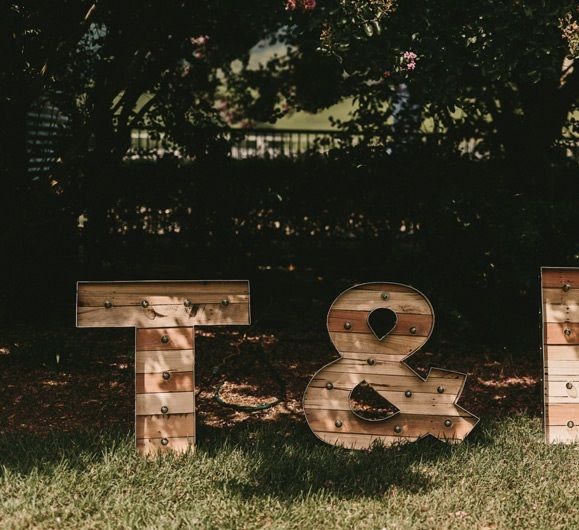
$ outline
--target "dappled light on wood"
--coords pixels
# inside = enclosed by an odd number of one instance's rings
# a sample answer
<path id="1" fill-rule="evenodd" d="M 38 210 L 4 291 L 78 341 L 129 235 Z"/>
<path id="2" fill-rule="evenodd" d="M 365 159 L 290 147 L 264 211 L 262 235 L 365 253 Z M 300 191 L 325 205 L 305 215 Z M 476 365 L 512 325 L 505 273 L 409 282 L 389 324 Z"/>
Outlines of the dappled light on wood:
<path id="1" fill-rule="evenodd" d="M 550 443 L 566 443 L 579 442 L 579 268 L 552 268 L 545 267 L 541 271 L 543 334 L 544 390 L 544 424 L 546 441 Z"/>
<path id="2" fill-rule="evenodd" d="M 194 325 L 246 325 L 250 323 L 249 300 L 249 283 L 242 281 L 142 281 L 138 282 L 78 282 L 77 287 L 77 327 L 133 327 L 135 331 L 135 426 L 137 448 L 142 455 L 153 455 L 163 452 L 185 452 L 194 448 L 196 436 L 194 367 L 195 357 L 195 344 Z"/>
<path id="3" fill-rule="evenodd" d="M 466 437 L 478 422 L 478 418 L 457 404 L 466 380 L 466 374 L 432 367 L 424 379 L 404 361 L 424 345 L 430 336 L 434 326 L 434 312 L 428 299 L 416 289 L 403 284 L 374 282 L 357 285 L 345 291 L 335 299 L 328 313 L 327 326 L 330 337 L 341 358 L 325 366 L 316 373 L 308 385 L 304 394 L 304 409 L 309 426 L 319 439 L 329 444 L 355 449 L 369 449 L 377 443 L 386 446 L 417 440 L 429 435 L 451 443 L 458 443 Z M 352 392 L 362 383 L 367 384 L 397 410 L 384 419 L 371 421 L 353 410 L 351 400 Z"/>

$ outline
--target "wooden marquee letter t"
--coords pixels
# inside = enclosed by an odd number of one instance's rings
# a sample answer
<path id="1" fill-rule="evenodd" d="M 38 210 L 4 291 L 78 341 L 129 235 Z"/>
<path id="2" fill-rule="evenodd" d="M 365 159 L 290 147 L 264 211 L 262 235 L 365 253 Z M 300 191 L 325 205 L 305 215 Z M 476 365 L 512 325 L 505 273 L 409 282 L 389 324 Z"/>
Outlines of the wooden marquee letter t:
<path id="1" fill-rule="evenodd" d="M 137 449 L 144 455 L 164 451 L 184 452 L 195 443 L 194 327 L 217 325 L 248 325 L 250 321 L 250 306 L 249 283 L 245 281 L 139 281 L 135 282 L 77 282 L 77 327 L 135 327 L 136 414 L 135 427 Z"/>

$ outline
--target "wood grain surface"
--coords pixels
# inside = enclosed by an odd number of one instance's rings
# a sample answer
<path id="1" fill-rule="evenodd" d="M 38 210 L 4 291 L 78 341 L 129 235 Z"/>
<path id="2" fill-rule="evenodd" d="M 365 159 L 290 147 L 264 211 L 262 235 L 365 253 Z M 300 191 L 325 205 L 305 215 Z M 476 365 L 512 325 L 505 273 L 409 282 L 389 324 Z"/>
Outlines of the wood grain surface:
<path id="1" fill-rule="evenodd" d="M 155 455 L 162 452 L 186 452 L 195 445 L 195 387 L 194 368 L 195 354 L 194 327 L 210 325 L 246 325 L 250 323 L 250 295 L 248 281 L 147 281 L 143 282 L 78 282 L 77 287 L 77 327 L 135 327 L 135 426 L 137 450 L 144 455 Z"/>
<path id="2" fill-rule="evenodd" d="M 247 281 L 236 281 L 168 282 L 78 282 L 77 287 L 77 327 L 145 327 L 212 325 L 248 325 L 250 320 L 249 299 L 249 285 Z"/>
<path id="3" fill-rule="evenodd" d="M 542 268 L 541 273 L 544 377 L 544 422 L 545 438 L 548 443 L 573 443 L 579 441 L 579 268 Z"/>
<path id="4" fill-rule="evenodd" d="M 357 449 L 367 449 L 376 443 L 387 445 L 403 441 L 413 441 L 430 434 L 444 441 L 455 442 L 463 440 L 478 422 L 477 418 L 457 405 L 466 378 L 465 374 L 434 368 L 425 380 L 402 361 L 426 344 L 434 325 L 434 315 L 431 304 L 423 294 L 410 286 L 388 283 L 372 283 L 356 286 L 342 293 L 332 304 L 327 318 L 329 335 L 341 358 L 325 366 L 314 375 L 304 394 L 304 408 L 309 426 L 316 435 L 326 443 Z M 351 394 L 357 386 L 364 382 L 370 385 L 378 394 L 400 410 L 385 420 L 367 420 L 353 412 L 350 404 Z M 393 311 L 396 315 L 395 325 L 387 335 L 379 339 L 380 333 L 371 328 L 370 313 L 383 308 Z"/>

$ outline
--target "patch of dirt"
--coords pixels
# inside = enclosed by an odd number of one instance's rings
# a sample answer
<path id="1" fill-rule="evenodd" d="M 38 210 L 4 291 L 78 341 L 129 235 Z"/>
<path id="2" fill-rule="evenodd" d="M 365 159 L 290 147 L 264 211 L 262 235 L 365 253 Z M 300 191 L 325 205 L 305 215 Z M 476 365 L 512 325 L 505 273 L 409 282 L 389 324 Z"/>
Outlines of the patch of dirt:
<path id="1" fill-rule="evenodd" d="M 18 341 L 24 330 L 5 333 L 0 344 L 0 400 L 2 407 L 0 418 L 0 433 L 21 432 L 44 434 L 54 431 L 73 431 L 91 429 L 116 429 L 132 432 L 134 419 L 134 374 L 133 333 L 129 330 L 72 330 L 63 328 L 48 332 L 26 332 L 27 340 Z M 314 372 L 338 356 L 324 330 L 286 333 L 271 329 L 261 330 L 251 329 L 245 337 L 240 331 L 198 331 L 196 335 L 197 422 L 214 427 L 227 427 L 244 422 L 259 421 L 273 422 L 285 416 L 304 422 L 301 400 L 305 387 Z M 433 366 L 467 373 L 469 377 L 459 404 L 479 417 L 504 415 L 516 412 L 526 412 L 537 416 L 541 410 L 541 360 L 538 351 L 525 356 L 510 357 L 503 352 L 470 351 L 466 353 L 453 350 L 451 346 L 442 345 L 434 352 L 426 350 L 412 356 L 410 364 L 419 371 Z M 221 396 L 225 401 L 246 405 L 266 403 L 284 396 L 283 402 L 269 410 L 251 413 L 223 407 L 212 398 L 217 383 L 222 383 Z M 276 374 L 283 380 L 282 389 Z"/>

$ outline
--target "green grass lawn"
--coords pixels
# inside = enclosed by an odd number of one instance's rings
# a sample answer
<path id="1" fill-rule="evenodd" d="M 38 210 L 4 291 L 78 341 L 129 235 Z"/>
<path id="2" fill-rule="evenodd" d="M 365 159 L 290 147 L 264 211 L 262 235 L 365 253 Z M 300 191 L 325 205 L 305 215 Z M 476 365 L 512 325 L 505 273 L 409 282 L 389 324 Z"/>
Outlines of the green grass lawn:
<path id="1" fill-rule="evenodd" d="M 5 530 L 20 528 L 136 528 L 159 529 L 186 528 L 367 528 L 524 528 L 543 529 L 579 527 L 579 446 L 546 446 L 542 440 L 540 420 L 522 416 L 482 422 L 464 444 L 452 447 L 431 439 L 393 449 L 376 448 L 368 453 L 339 449 L 319 443 L 304 424 L 295 422 L 255 423 L 230 430 L 201 428 L 196 453 L 147 461 L 135 455 L 132 438 L 109 434 L 57 434 L 47 437 L 7 435 L 0 439 L 0 529 Z"/>

